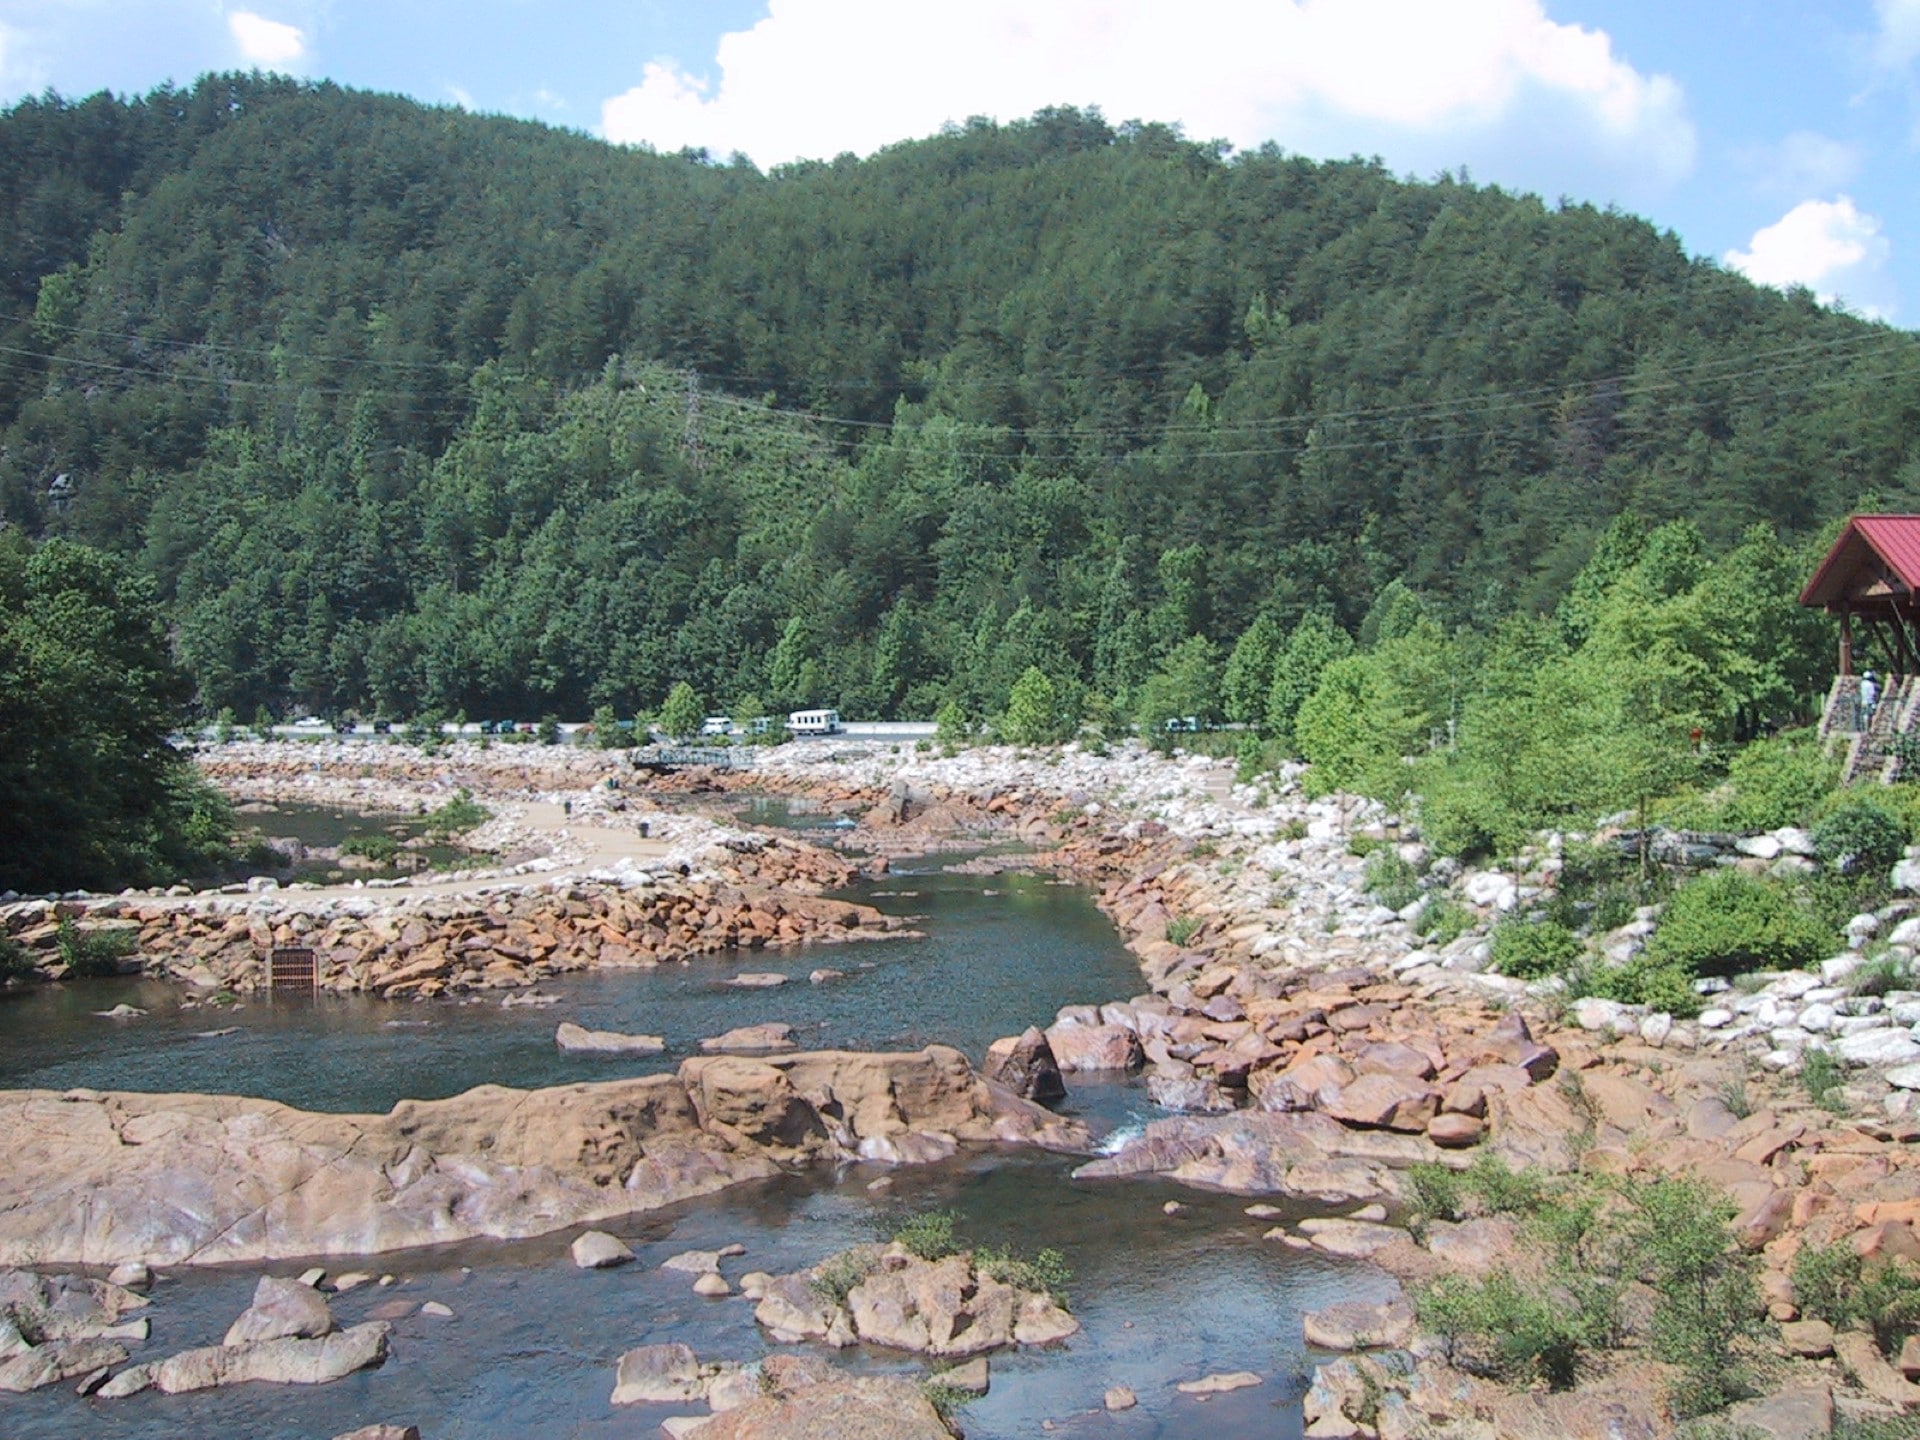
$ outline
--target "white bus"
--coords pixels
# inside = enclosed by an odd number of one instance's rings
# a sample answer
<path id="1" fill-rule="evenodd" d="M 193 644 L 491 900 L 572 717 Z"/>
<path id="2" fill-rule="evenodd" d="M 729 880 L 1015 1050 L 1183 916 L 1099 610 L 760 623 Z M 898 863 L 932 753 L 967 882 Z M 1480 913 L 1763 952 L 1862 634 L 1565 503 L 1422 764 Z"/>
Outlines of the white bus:
<path id="1" fill-rule="evenodd" d="M 791 711 L 787 719 L 787 728 L 790 734 L 797 736 L 816 735 L 833 735 L 841 732 L 841 722 L 837 710 L 829 709 Z"/>

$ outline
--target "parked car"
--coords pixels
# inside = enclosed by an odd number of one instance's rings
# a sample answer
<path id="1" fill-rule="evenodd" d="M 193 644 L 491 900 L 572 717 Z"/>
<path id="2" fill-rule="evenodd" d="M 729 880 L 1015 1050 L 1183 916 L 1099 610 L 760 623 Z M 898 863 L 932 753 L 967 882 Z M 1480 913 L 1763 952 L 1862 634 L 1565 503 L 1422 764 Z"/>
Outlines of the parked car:
<path id="1" fill-rule="evenodd" d="M 374 733 L 380 735 L 389 735 L 392 730 L 392 721 L 387 719 L 375 719 L 372 726 Z"/>
<path id="2" fill-rule="evenodd" d="M 732 733 L 732 718 L 724 715 L 704 717 L 699 734 L 703 737 L 723 737 Z"/>
<path id="3" fill-rule="evenodd" d="M 314 715 L 307 715 L 293 722 L 294 728 L 304 730 L 319 730 L 327 728 L 327 723 L 322 717 Z"/>
<path id="4" fill-rule="evenodd" d="M 1166 733 L 1198 733 L 1201 728 L 1198 718 L 1194 716 L 1168 718 L 1164 727 Z"/>

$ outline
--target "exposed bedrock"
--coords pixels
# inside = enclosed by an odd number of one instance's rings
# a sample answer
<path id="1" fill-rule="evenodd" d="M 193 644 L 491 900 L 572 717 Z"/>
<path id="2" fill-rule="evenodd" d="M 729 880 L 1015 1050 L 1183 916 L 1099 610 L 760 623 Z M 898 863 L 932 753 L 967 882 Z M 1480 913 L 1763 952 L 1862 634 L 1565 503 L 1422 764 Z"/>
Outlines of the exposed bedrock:
<path id="1" fill-rule="evenodd" d="M 676 1074 L 529 1090 L 484 1086 L 442 1101 L 405 1101 L 383 1116 L 314 1113 L 243 1097 L 82 1091 L 0 1092 L 0 1264 L 228 1263 L 314 1255 L 366 1254 L 481 1237 L 515 1240 L 669 1204 L 817 1161 L 938 1159 L 963 1143 L 1010 1142 L 1072 1150 L 1086 1147 L 1085 1131 L 977 1076 L 959 1051 L 937 1045 L 905 1054 L 814 1052 L 758 1058 L 716 1056 L 688 1060 Z"/>

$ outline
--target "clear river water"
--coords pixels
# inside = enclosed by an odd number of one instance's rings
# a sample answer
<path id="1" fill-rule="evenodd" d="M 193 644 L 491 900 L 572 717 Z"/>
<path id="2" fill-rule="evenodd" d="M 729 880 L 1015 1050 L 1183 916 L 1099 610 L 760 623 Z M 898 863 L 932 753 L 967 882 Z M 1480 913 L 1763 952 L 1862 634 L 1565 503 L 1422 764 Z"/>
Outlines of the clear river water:
<path id="1" fill-rule="evenodd" d="M 392 1357 L 382 1368 L 314 1389 L 249 1385 L 189 1396 L 82 1401 L 67 1386 L 0 1400 L 0 1435 L 12 1440 L 328 1437 L 376 1420 L 419 1424 L 426 1440 L 656 1436 L 661 1418 L 698 1407 L 610 1406 L 616 1358 L 632 1346 L 683 1339 L 705 1359 L 753 1360 L 770 1349 L 745 1299 L 704 1300 L 658 1262 L 683 1249 L 746 1246 L 725 1272 L 796 1270 L 852 1242 L 882 1237 L 919 1209 L 951 1209 L 965 1241 L 1062 1250 L 1075 1272 L 1069 1295 L 1085 1330 L 1058 1349 L 993 1356 L 991 1390 L 960 1413 L 973 1440 L 1054 1435 L 1282 1440 L 1300 1435 L 1299 1398 L 1313 1362 L 1301 1339 L 1301 1311 L 1338 1299 L 1383 1297 L 1394 1285 L 1375 1271 L 1264 1241 L 1242 1198 L 1198 1194 L 1155 1182 L 1073 1182 L 1073 1158 L 988 1149 L 920 1169 L 859 1165 L 745 1187 L 610 1226 L 638 1251 L 641 1264 L 609 1272 L 576 1271 L 565 1250 L 572 1233 L 517 1244 L 475 1244 L 379 1257 L 358 1267 L 395 1278 L 334 1299 L 342 1325 L 397 1302 L 443 1301 L 454 1316 L 397 1319 Z M 990 1039 L 1048 1019 L 1061 1004 L 1123 998 L 1141 989 L 1137 966 L 1083 890 L 1032 876 L 951 875 L 939 860 L 904 866 L 856 892 L 871 903 L 918 918 L 926 939 L 714 957 L 652 971 L 599 973 L 542 982 L 552 1008 L 327 998 L 184 1008 L 172 987 L 130 981 L 43 987 L 0 1003 L 0 1087 L 190 1090 L 263 1095 L 312 1109 L 383 1110 L 400 1098 L 445 1096 L 483 1082 L 530 1086 L 670 1069 L 706 1035 L 757 1021 L 788 1021 L 806 1048 L 910 1048 L 937 1039 L 978 1058 Z M 260 1267 L 167 1272 L 152 1292 L 150 1357 L 217 1340 L 247 1302 Z M 1157 1114 L 1136 1085 L 1078 1081 L 1062 1109 L 1109 1133 Z M 552 1043 L 557 1021 L 664 1035 L 670 1048 L 659 1058 L 564 1056 Z M 1203 1401 L 1176 1393 L 1175 1382 L 1232 1369 L 1262 1374 L 1263 1385 Z M 835 1363 L 918 1374 L 918 1362 L 883 1352 L 849 1351 Z M 795 978 L 773 990 L 740 990 L 723 982 L 743 970 L 779 970 Z M 1118 1383 L 1138 1393 L 1138 1409 L 1109 1415 L 1100 1397 Z M 151 1012 L 139 1021 L 111 1021 L 95 1014 L 124 1001 Z M 819 965 L 847 970 L 844 978 L 815 986 L 805 977 Z M 755 820 L 806 824 L 764 807 Z M 1188 1209 L 1170 1217 L 1161 1206 L 1176 1196 Z"/>

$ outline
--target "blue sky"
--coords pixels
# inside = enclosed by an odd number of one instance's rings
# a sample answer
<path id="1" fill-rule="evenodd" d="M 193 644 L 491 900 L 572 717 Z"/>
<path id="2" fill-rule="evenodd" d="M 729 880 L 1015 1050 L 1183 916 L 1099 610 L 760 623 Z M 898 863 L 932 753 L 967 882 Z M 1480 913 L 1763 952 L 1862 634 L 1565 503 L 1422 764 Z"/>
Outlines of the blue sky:
<path id="1" fill-rule="evenodd" d="M 0 105 L 35 93 L 137 92 L 216 69 L 259 67 L 556 123 L 621 142 L 745 152 L 761 165 L 873 149 L 979 114 L 1013 120 L 1047 104 L 1098 105 L 1109 118 L 1181 122 L 1189 135 L 1251 147 L 1267 140 L 1314 157 L 1378 154 L 1395 171 L 1420 177 L 1464 165 L 1478 181 L 1622 207 L 1679 233 L 1688 248 L 1776 285 L 1800 284 L 1863 313 L 1920 326 L 1920 0 L 1188 0 L 546 0 L 0 0 Z"/>

